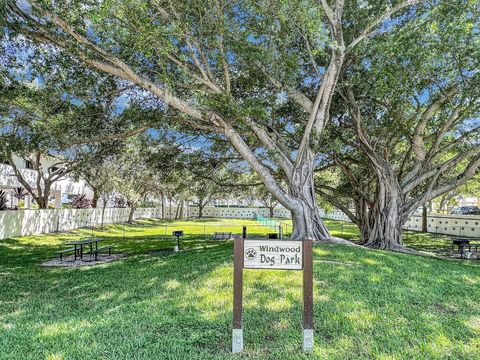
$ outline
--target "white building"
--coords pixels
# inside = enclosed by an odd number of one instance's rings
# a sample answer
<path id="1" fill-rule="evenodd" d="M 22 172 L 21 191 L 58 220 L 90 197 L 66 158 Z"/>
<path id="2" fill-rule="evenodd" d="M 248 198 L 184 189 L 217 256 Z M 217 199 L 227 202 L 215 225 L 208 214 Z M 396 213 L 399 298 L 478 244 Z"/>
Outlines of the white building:
<path id="1" fill-rule="evenodd" d="M 478 197 L 468 197 L 460 196 L 456 199 L 458 199 L 460 206 L 480 206 L 480 202 Z"/>
<path id="2" fill-rule="evenodd" d="M 93 198 L 93 193 L 91 189 L 84 180 L 76 180 L 68 176 L 54 183 L 51 190 L 52 202 L 54 202 L 56 208 L 61 208 L 62 202 L 66 202 L 67 195 L 74 194 L 86 194 L 88 198 Z M 22 186 L 14 173 L 12 166 L 4 159 L 0 159 L 0 189 L 9 192 L 14 189 Z M 37 172 L 33 169 L 31 161 L 14 155 L 13 160 L 15 165 L 32 188 L 36 188 Z M 58 160 L 51 158 L 45 157 L 41 159 L 41 166 L 43 171 L 47 172 L 49 168 L 53 166 Z M 25 207 L 28 208 L 31 206 L 31 196 L 28 195 L 25 200 Z M 10 200 L 10 205 L 17 206 L 17 202 L 12 193 Z"/>

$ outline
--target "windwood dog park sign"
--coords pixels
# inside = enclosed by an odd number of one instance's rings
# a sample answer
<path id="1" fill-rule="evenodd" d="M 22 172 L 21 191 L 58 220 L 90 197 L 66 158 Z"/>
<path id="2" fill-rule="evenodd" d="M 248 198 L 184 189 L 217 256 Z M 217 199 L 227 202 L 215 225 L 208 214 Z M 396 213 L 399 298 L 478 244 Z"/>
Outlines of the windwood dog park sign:
<path id="1" fill-rule="evenodd" d="M 280 269 L 301 270 L 303 262 L 302 256 L 303 250 L 303 245 L 301 241 L 281 241 L 249 240 L 244 240 L 244 268 L 259 269 Z"/>
<path id="2" fill-rule="evenodd" d="M 243 309 L 243 269 L 266 269 L 289 270 L 303 270 L 303 351 L 309 351 L 313 350 L 313 240 L 294 241 L 276 240 L 252 240 L 240 238 L 235 238 L 234 243 L 234 288 L 233 311 L 232 352 L 236 353 L 243 351 L 243 327 L 242 323 Z"/>

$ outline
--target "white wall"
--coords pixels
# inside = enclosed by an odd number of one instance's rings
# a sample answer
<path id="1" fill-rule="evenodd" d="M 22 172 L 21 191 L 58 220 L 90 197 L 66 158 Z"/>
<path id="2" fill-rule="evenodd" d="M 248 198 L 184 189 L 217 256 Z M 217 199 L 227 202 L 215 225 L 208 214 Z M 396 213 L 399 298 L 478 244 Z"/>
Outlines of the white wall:
<path id="1" fill-rule="evenodd" d="M 427 225 L 428 232 L 433 233 L 452 235 L 476 237 L 480 237 L 480 216 L 464 215 L 448 215 L 432 214 L 427 217 Z M 422 225 L 422 219 L 421 215 L 413 215 L 405 225 L 404 229 L 417 231 L 421 231 Z"/>
<path id="2" fill-rule="evenodd" d="M 449 235 L 476 237 L 480 237 L 480 216 L 462 215 L 448 215 L 432 214 L 427 216 L 427 222 L 428 226 L 427 229 L 429 233 L 435 233 Z M 405 230 L 421 231 L 422 225 L 422 216 L 415 213 L 407 222 L 404 227 Z M 339 210 L 336 210 L 331 213 L 325 214 L 322 216 L 327 219 L 340 220 L 349 222 L 350 220 L 344 213 Z"/>

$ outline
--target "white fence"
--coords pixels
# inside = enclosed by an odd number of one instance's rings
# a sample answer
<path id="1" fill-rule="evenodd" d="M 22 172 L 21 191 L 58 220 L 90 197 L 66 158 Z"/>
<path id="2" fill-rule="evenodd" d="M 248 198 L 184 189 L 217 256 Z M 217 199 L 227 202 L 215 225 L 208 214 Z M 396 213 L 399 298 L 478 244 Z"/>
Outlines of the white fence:
<path id="1" fill-rule="evenodd" d="M 101 224 L 102 220 L 102 209 L 50 209 L 46 210 L 34 210 L 0 211 L 0 240 L 15 237 L 71 230 L 77 228 Z M 253 219 L 255 214 L 259 214 L 266 217 L 269 217 L 269 210 L 264 208 L 249 208 L 205 207 L 203 211 L 203 217 L 236 218 Z M 127 221 L 130 209 L 126 208 L 106 208 L 103 220 L 104 224 L 115 223 L 122 223 Z M 134 218 L 162 218 L 162 212 L 160 208 L 140 208 L 135 211 Z M 275 217 L 290 218 L 290 212 L 282 207 L 274 210 Z M 175 218 L 177 211 L 177 207 L 171 207 L 167 206 L 165 209 L 165 218 L 170 219 Z M 184 214 L 185 217 L 198 217 L 198 207 L 189 207 Z"/>
<path id="2" fill-rule="evenodd" d="M 203 217 L 230 218 L 236 218 L 253 219 L 256 214 L 266 217 L 270 217 L 270 213 L 269 209 L 265 208 L 247 207 L 243 208 L 229 207 L 204 207 L 202 214 Z M 274 208 L 274 217 L 289 219 L 292 217 L 290 211 L 284 208 Z M 189 217 L 198 217 L 198 213 L 199 211 L 198 207 L 190 207 L 188 213 Z M 167 214 L 167 208 L 166 211 Z"/>
<path id="3" fill-rule="evenodd" d="M 81 227 L 101 224 L 102 220 L 102 209 L 50 209 L 46 210 L 30 210 L 4 211 L 0 212 L 0 240 L 13 237 L 24 236 L 70 230 Z M 130 209 L 126 208 L 106 208 L 104 215 L 103 223 L 121 223 L 127 221 Z M 161 217 L 161 211 L 156 208 L 140 208 L 135 211 L 134 218 L 157 218 Z"/>
<path id="4" fill-rule="evenodd" d="M 102 209 L 51 209 L 49 210 L 30 210 L 4 211 L 0 212 L 0 240 L 13 237 L 24 236 L 61 231 L 66 231 L 81 227 L 101 224 L 102 220 Z M 432 233 L 463 236 L 480 237 L 480 216 L 454 215 L 429 215 L 428 220 L 428 231 Z M 203 212 L 203 217 L 253 219 L 256 213 L 269 218 L 269 209 L 263 208 L 209 207 L 204 207 Z M 122 223 L 128 221 L 129 208 L 106 208 L 103 223 Z M 140 208 L 135 211 L 134 218 L 162 218 L 161 208 Z M 421 231 L 422 220 L 420 215 L 413 215 L 403 229 Z M 350 221 L 344 213 L 338 210 L 328 213 L 322 212 L 322 216 L 328 219 Z M 289 219 L 291 216 L 289 211 L 283 208 L 275 208 L 274 217 Z M 184 216 L 193 218 L 198 217 L 198 207 L 190 207 L 185 211 Z M 166 206 L 165 211 L 165 218 L 175 218 L 177 208 Z"/>
<path id="5" fill-rule="evenodd" d="M 427 216 L 427 231 L 430 233 L 435 233 L 449 235 L 475 237 L 480 237 L 480 216 L 464 215 L 448 215 L 432 214 Z M 404 226 L 404 230 L 421 231 L 422 227 L 422 215 L 414 214 L 407 222 Z M 336 220 L 346 221 L 350 222 L 350 220 L 344 213 L 339 210 L 323 215 L 324 218 Z"/>

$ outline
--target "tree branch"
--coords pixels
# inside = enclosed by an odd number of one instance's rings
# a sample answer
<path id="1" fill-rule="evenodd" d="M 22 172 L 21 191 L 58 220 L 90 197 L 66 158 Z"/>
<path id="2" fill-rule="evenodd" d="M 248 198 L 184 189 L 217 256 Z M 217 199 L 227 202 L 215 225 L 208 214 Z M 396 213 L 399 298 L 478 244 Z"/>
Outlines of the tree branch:
<path id="1" fill-rule="evenodd" d="M 76 141 L 68 143 L 69 146 L 83 145 L 88 144 L 105 142 L 122 139 L 128 138 L 141 133 L 151 128 L 151 126 L 145 125 L 135 129 L 121 133 L 105 135 L 95 137 L 88 139 Z"/>
<path id="2" fill-rule="evenodd" d="M 183 100 L 173 95 L 167 88 L 163 88 L 147 79 L 137 74 L 125 63 L 122 60 L 98 47 L 97 45 L 91 44 L 89 40 L 80 35 L 72 29 L 69 25 L 62 21 L 55 22 L 61 29 L 70 34 L 79 42 L 84 45 L 86 45 L 108 62 L 101 61 L 93 59 L 86 55 L 85 52 L 78 48 L 76 54 L 81 60 L 96 69 L 135 83 L 146 90 L 151 92 L 167 104 L 186 114 L 196 119 L 205 122 L 209 122 L 202 112 Z M 43 33 L 40 37 L 36 36 L 37 40 L 48 40 L 54 44 L 66 50 L 70 47 L 66 42 L 50 32 L 49 34 Z M 26 35 L 33 35 L 31 32 Z M 37 25 L 42 28 L 40 24 Z"/>
<path id="3" fill-rule="evenodd" d="M 251 119 L 247 117 L 245 120 L 260 141 L 277 156 L 277 160 L 279 164 L 284 171 L 288 178 L 291 178 L 292 173 L 293 169 L 293 165 L 290 161 L 287 155 L 280 149 L 266 132 L 266 131 L 259 126 Z"/>
<path id="4" fill-rule="evenodd" d="M 421 183 L 426 180 L 434 176 L 438 176 L 459 164 L 463 161 L 470 156 L 476 156 L 480 155 L 480 147 L 473 147 L 467 151 L 464 151 L 458 154 L 454 157 L 433 168 L 426 171 L 410 181 L 408 183 L 401 185 L 404 194 L 408 193 Z"/>
<path id="5" fill-rule="evenodd" d="M 364 29 L 363 32 L 348 45 L 346 51 L 348 53 L 356 46 L 361 42 L 372 34 L 375 29 L 394 14 L 403 9 L 407 7 L 415 5 L 423 1 L 424 0 L 406 0 L 389 9 L 384 13 L 376 20 L 371 24 Z"/>
<path id="6" fill-rule="evenodd" d="M 316 193 L 324 198 L 334 206 L 339 209 L 355 224 L 360 227 L 361 224 L 360 221 L 356 215 L 350 211 L 350 209 L 339 201 L 338 202 L 338 197 L 334 196 L 331 195 L 319 189 L 316 189 Z"/>
<path id="7" fill-rule="evenodd" d="M 461 174 L 449 182 L 441 184 L 431 190 L 426 192 L 419 196 L 409 201 L 405 205 L 405 216 L 408 218 L 413 211 L 420 205 L 454 189 L 462 185 L 474 176 L 475 176 L 477 170 L 480 166 L 480 154 L 473 159 Z"/>
<path id="8" fill-rule="evenodd" d="M 428 120 L 440 109 L 443 104 L 451 98 L 458 90 L 458 86 L 453 86 L 444 93 L 442 93 L 433 100 L 422 113 L 415 128 L 413 137 L 409 151 L 407 152 L 407 156 L 412 153 L 414 154 L 417 161 L 411 170 L 401 179 L 400 183 L 402 186 L 415 177 L 424 165 L 426 154 L 424 139 L 424 133 L 426 129 Z"/>
<path id="9" fill-rule="evenodd" d="M 326 0 L 320 0 L 321 5 L 329 22 L 331 26 L 335 26 L 336 22 L 334 13 L 332 9 L 328 4 Z"/>
<path id="10" fill-rule="evenodd" d="M 224 129 L 224 133 L 231 142 L 234 147 L 257 173 L 262 180 L 264 184 L 277 198 L 286 208 L 300 207 L 300 205 L 282 189 L 278 185 L 276 180 L 269 171 L 266 166 L 262 164 L 235 129 L 231 125 L 218 115 L 211 115 L 215 117 L 214 123 L 215 121 Z"/>
<path id="11" fill-rule="evenodd" d="M 269 74 L 266 68 L 261 63 L 257 62 L 257 65 L 264 74 L 270 81 L 273 85 L 279 89 L 286 91 L 289 97 L 292 99 L 306 111 L 310 114 L 312 112 L 313 102 L 304 94 L 298 90 L 290 86 L 284 84 L 280 81 Z"/>

